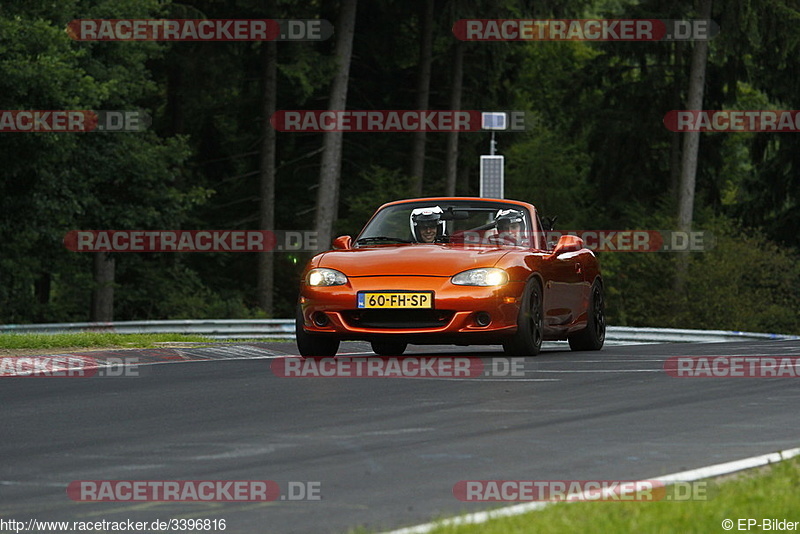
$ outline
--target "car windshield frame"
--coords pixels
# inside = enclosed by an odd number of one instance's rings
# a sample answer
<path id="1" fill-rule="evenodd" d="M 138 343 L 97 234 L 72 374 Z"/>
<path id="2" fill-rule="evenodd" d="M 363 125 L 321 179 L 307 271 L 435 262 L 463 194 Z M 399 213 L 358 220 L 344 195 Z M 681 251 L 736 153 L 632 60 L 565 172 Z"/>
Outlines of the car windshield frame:
<path id="1" fill-rule="evenodd" d="M 529 209 L 523 205 L 498 199 L 443 199 L 431 198 L 391 204 L 384 206 L 375 213 L 365 225 L 353 242 L 355 248 L 394 245 L 464 244 L 486 246 L 497 246 L 508 242 L 491 241 L 483 237 L 487 231 L 491 235 L 495 216 L 499 210 L 513 209 L 523 213 L 526 231 L 531 237 L 536 228 L 532 223 L 532 215 Z M 446 226 L 445 237 L 433 243 L 418 242 L 411 231 L 410 218 L 412 211 L 419 208 L 429 208 L 439 206 L 444 212 L 442 216 Z M 528 248 L 535 248 L 535 239 L 528 239 L 525 244 L 513 245 Z M 466 231 L 466 241 L 455 236 L 464 236 Z M 450 237 L 457 238 L 451 242 Z"/>

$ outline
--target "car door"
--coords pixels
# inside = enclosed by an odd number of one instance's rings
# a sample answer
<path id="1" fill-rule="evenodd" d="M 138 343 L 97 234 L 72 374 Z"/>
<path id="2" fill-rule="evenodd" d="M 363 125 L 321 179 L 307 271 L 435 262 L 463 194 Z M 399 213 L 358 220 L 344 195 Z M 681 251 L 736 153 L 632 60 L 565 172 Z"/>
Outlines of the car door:
<path id="1" fill-rule="evenodd" d="M 585 279 L 584 268 L 586 253 L 579 250 L 570 250 L 556 254 L 552 250 L 544 259 L 544 299 L 543 303 L 545 318 L 545 326 L 552 330 L 559 330 L 566 329 L 577 320 L 584 307 L 585 291 Z"/>

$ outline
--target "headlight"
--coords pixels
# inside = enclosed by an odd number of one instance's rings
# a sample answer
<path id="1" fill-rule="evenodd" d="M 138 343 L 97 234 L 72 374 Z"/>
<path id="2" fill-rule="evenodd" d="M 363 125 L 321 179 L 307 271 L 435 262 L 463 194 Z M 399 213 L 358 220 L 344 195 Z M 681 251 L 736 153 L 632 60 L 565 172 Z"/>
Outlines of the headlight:
<path id="1" fill-rule="evenodd" d="M 309 271 L 306 280 L 308 285 L 313 286 L 330 286 L 343 285 L 347 283 L 347 277 L 339 271 L 326 268 L 316 268 Z"/>
<path id="2" fill-rule="evenodd" d="M 452 277 L 451 282 L 456 285 L 483 286 L 497 286 L 506 284 L 508 281 L 508 274 L 504 270 L 497 268 L 478 268 L 464 271 Z"/>

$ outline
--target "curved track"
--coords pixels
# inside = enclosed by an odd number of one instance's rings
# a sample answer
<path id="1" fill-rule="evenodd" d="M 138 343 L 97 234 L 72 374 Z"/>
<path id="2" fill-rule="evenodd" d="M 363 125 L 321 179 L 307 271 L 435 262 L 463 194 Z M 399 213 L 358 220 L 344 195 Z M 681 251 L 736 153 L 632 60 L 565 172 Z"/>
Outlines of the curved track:
<path id="1" fill-rule="evenodd" d="M 662 371 L 665 358 L 680 355 L 763 355 L 800 356 L 799 341 L 611 346 L 599 352 L 573 353 L 562 344 L 548 344 L 539 357 L 525 359 L 525 378 L 425 379 L 385 379 L 277 378 L 270 370 L 270 355 L 297 354 L 293 343 L 260 344 L 229 360 L 236 348 L 217 350 L 215 360 L 148 366 L 139 378 L 91 379 L 17 378 L 0 380 L 0 518 L 84 521 L 167 519 L 171 517 L 226 519 L 229 533 L 343 532 L 360 525 L 379 531 L 424 522 L 439 517 L 490 508 L 492 504 L 462 503 L 452 496 L 454 482 L 471 479 L 641 479 L 797 446 L 800 441 L 796 411 L 800 398 L 800 382 L 794 379 L 677 379 Z M 64 493 L 69 481 L 84 480 L 275 480 L 284 489 L 288 481 L 320 481 L 322 501 L 254 503 L 76 503 Z M 414 354 L 502 356 L 497 347 L 469 348 L 422 346 L 409 349 Z M 345 343 L 342 351 L 367 353 L 366 343 Z"/>

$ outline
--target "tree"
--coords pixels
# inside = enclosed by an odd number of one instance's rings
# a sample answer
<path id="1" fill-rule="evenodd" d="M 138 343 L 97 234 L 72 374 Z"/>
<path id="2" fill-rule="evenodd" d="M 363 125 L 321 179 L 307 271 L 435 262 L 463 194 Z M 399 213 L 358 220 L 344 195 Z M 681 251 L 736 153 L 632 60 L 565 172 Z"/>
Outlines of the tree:
<path id="1" fill-rule="evenodd" d="M 276 147 L 276 133 L 269 123 L 269 119 L 276 110 L 277 90 L 277 49 L 275 41 L 264 43 L 264 80 L 262 144 L 261 151 L 260 174 L 259 226 L 261 230 L 272 231 L 275 227 L 275 213 L 274 209 L 275 195 L 275 169 Z M 269 315 L 273 314 L 274 255 L 272 251 L 259 253 L 258 260 L 257 284 L 258 306 Z"/>
<path id="2" fill-rule="evenodd" d="M 418 110 L 426 110 L 429 106 L 429 102 L 433 48 L 434 8 L 434 0 L 423 0 L 424 9 L 420 10 L 420 43 L 418 68 L 417 97 L 416 105 Z M 413 145 L 410 163 L 410 174 L 412 178 L 412 194 L 416 196 L 422 196 L 426 148 L 426 134 L 425 130 L 414 131 Z"/>
<path id="3" fill-rule="evenodd" d="M 678 230 L 682 232 L 689 232 L 692 228 L 695 194 L 695 187 L 698 158 L 700 132 L 685 132 L 683 147 L 681 154 L 681 173 L 678 202 Z M 692 54 L 691 68 L 688 95 L 687 110 L 702 110 L 708 51 L 709 44 L 707 40 L 700 40 L 695 42 Z M 680 252 L 675 282 L 675 290 L 679 293 L 683 291 L 688 266 L 689 252 Z M 709 20 L 711 15 L 712 0 L 701 0 L 700 16 L 701 20 Z"/>
<path id="4" fill-rule="evenodd" d="M 446 178 L 445 187 L 445 195 L 450 196 L 455 195 L 458 166 L 458 141 L 459 135 L 458 131 L 452 131 L 447 134 L 446 159 L 446 163 L 445 174 Z M 459 110 L 461 106 L 463 75 L 463 66 L 464 46 L 463 42 L 459 41 L 454 45 L 453 56 L 454 54 L 450 99 L 450 110 Z"/>
<path id="5" fill-rule="evenodd" d="M 326 250 L 332 240 L 332 229 L 338 213 L 338 198 L 341 167 L 343 133 L 339 131 L 327 131 L 324 135 L 322 156 L 317 194 L 315 224 L 319 246 Z M 352 53 L 357 0 L 342 0 L 340 16 L 336 25 L 337 36 L 334 54 L 337 65 L 330 93 L 328 110 L 344 110 L 346 106 L 350 65 Z"/>
<path id="6" fill-rule="evenodd" d="M 0 291 L 0 320 L 53 320 L 65 310 L 81 319 L 109 320 L 113 317 L 114 263 L 121 263 L 103 254 L 93 263 L 90 258 L 66 251 L 61 240 L 70 229 L 100 229 L 167 228 L 181 219 L 192 200 L 174 184 L 187 154 L 183 138 L 160 138 L 152 131 L 123 133 L 40 133 L 12 135 L 0 148 L 0 161 L 4 161 L 4 179 L 0 184 L 0 225 L 4 246 L 1 285 L 9 287 Z M 18 3 L 7 7 L 8 12 L 0 17 L 0 30 L 11 44 L 0 60 L 0 92 L 4 109 L 55 110 L 140 110 L 159 89 L 146 64 L 159 59 L 164 47 L 158 43 L 75 43 L 63 29 L 71 19 L 104 17 L 110 9 L 134 18 L 151 18 L 161 13 L 159 2 L 109 2 L 99 7 L 90 2 L 67 2 L 56 12 L 45 2 Z M 81 271 L 94 272 L 95 283 Z M 66 300 L 81 301 L 82 310 Z M 75 299 L 63 298 L 78 293 L 86 295 Z"/>

